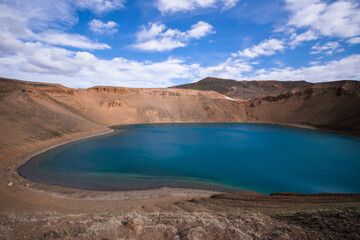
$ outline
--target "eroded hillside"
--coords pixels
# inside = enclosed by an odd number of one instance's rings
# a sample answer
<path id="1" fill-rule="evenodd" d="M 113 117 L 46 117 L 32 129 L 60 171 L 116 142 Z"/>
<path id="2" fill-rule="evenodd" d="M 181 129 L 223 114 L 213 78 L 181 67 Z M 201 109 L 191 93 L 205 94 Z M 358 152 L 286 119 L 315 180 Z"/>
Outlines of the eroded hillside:
<path id="1" fill-rule="evenodd" d="M 360 132 L 360 82 L 356 81 L 340 81 L 336 82 L 332 82 L 312 84 L 307 86 L 286 91 L 276 95 L 271 95 L 254 99 L 244 102 L 248 122 L 266 122 L 284 124 L 298 124 L 314 126 L 321 129 L 358 135 Z"/>

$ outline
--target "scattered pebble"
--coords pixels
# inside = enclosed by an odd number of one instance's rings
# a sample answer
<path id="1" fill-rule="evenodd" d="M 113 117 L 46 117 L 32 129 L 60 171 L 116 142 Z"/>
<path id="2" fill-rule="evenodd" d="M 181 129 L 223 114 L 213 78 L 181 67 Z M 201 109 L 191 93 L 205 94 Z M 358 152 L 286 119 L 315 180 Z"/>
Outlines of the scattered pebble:
<path id="1" fill-rule="evenodd" d="M 9 187 L 13 185 L 12 181 L 11 183 L 10 181 L 8 184 Z"/>
<path id="2" fill-rule="evenodd" d="M 128 227 L 135 232 L 135 234 L 139 236 L 143 232 L 144 226 L 144 222 L 142 218 L 140 217 L 136 217 L 132 219 L 126 224 L 127 226 Z"/>
<path id="3" fill-rule="evenodd" d="M 25 187 L 29 187 L 30 185 L 29 184 L 25 184 Z"/>

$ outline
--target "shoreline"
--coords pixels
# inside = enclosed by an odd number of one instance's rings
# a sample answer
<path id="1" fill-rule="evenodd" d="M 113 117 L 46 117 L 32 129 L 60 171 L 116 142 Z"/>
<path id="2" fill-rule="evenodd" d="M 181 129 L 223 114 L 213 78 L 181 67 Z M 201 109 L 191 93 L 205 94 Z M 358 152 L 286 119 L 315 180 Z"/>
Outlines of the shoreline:
<path id="1" fill-rule="evenodd" d="M 68 140 L 63 142 L 57 143 L 51 146 L 47 147 L 44 148 L 34 152 L 29 155 L 23 157 L 18 161 L 15 164 L 11 170 L 14 175 L 15 173 L 18 177 L 29 180 L 29 179 L 26 178 L 22 176 L 18 173 L 18 168 L 23 165 L 28 161 L 34 157 L 48 151 L 53 149 L 67 144 L 85 139 L 89 139 L 88 138 L 100 136 L 112 133 L 114 132 L 114 130 L 109 128 L 106 126 L 105 126 L 107 130 L 108 131 L 98 133 L 94 133 L 89 135 L 84 136 Z"/>
<path id="2" fill-rule="evenodd" d="M 116 125 L 111 125 L 105 126 L 105 131 L 98 133 L 94 133 L 65 141 L 39 150 L 27 156 L 23 157 L 20 161 L 16 161 L 15 167 L 12 168 L 12 174 L 18 182 L 23 182 L 23 180 L 27 181 L 31 183 L 31 187 L 26 188 L 32 190 L 50 194 L 54 196 L 61 197 L 79 198 L 88 200 L 93 199 L 101 199 L 105 200 L 114 199 L 124 199 L 124 196 L 132 195 L 135 197 L 139 197 L 140 193 L 145 194 L 145 196 L 151 196 L 152 192 L 156 193 L 165 189 L 168 193 L 173 194 L 180 193 L 181 196 L 185 192 L 190 195 L 200 193 L 200 195 L 205 194 L 213 194 L 224 193 L 223 191 L 215 190 L 211 190 L 203 188 L 163 187 L 157 188 L 130 190 L 116 190 L 112 191 L 96 190 L 91 190 L 78 188 L 46 183 L 33 181 L 19 174 L 18 169 L 28 161 L 38 155 L 51 150 L 55 148 L 63 146 L 70 143 L 86 139 L 110 134 L 115 132 L 114 128 L 121 126 L 139 125 L 170 124 L 207 124 L 205 123 L 214 124 L 220 123 L 231 124 L 264 124 L 294 128 L 316 131 L 347 136 L 346 134 L 339 132 L 328 132 L 314 126 L 298 124 L 288 124 L 265 122 L 169 122 L 165 123 L 136 123 Z M 96 195 L 106 195 L 105 199 Z M 245 188 L 244 191 L 248 191 Z M 276 194 L 275 192 L 270 194 Z"/>
<path id="3" fill-rule="evenodd" d="M 31 145 L 31 148 L 23 148 L 20 154 L 10 156 L 4 160 L 0 169 L 3 173 L 2 181 L 0 179 L 0 211 L 25 212 L 48 212 L 89 214 L 110 211 L 125 212 L 144 211 L 141 209 L 146 209 L 150 212 L 157 211 L 159 205 L 169 206 L 166 211 L 174 211 L 173 208 L 177 209 L 177 203 L 196 202 L 201 199 L 205 201 L 216 198 L 226 193 L 218 191 L 186 188 L 169 188 L 169 187 L 153 189 L 126 191 L 94 191 L 68 187 L 59 186 L 43 183 L 34 182 L 23 177 L 18 174 L 17 168 L 36 155 L 62 145 L 84 139 L 113 133 L 114 129 L 108 129 L 119 125 L 112 125 L 86 132 L 70 134 L 52 140 Z M 255 195 L 260 197 L 273 198 L 271 194 L 265 194 L 245 191 L 230 193 L 230 199 L 239 194 L 245 198 Z M 307 201 L 304 200 L 314 195 L 305 193 L 305 197 L 300 194 L 294 194 L 294 201 Z M 339 199 L 353 199 L 357 194 L 344 195 L 339 193 L 339 196 L 335 197 L 335 201 L 343 201 Z M 324 205 L 333 204 L 326 196 L 320 196 Z M 10 180 L 15 183 L 11 186 L 7 186 Z M 11 171 L 7 170 L 7 166 L 11 166 Z M 250 122 L 234 122 L 236 123 L 248 123 Z M 182 123 L 168 123 L 171 124 L 184 124 Z M 138 124 L 150 124 L 148 123 L 135 123 Z M 131 124 L 121 124 L 127 126 Z"/>
<path id="4" fill-rule="evenodd" d="M 96 201 L 101 200 L 101 201 L 126 200 L 138 200 L 159 197 L 161 198 L 166 197 L 173 197 L 186 198 L 211 196 L 211 195 L 223 193 L 222 191 L 213 190 L 198 188 L 165 187 L 147 189 L 135 190 L 113 191 L 90 190 L 78 188 L 33 181 L 19 174 L 18 168 L 34 157 L 38 155 L 56 148 L 78 141 L 110 134 L 116 132 L 112 128 L 121 125 L 109 125 L 105 127 L 105 131 L 98 133 L 94 133 L 61 142 L 55 144 L 36 151 L 35 152 L 23 157 L 12 165 L 10 176 L 6 177 L 12 185 L 11 187 L 17 187 L 39 193 L 45 194 L 54 197 L 61 198 Z M 130 125 L 147 124 L 145 123 L 138 123 L 134 124 L 122 124 L 125 125 Z M 29 183 L 29 187 L 25 185 Z"/>

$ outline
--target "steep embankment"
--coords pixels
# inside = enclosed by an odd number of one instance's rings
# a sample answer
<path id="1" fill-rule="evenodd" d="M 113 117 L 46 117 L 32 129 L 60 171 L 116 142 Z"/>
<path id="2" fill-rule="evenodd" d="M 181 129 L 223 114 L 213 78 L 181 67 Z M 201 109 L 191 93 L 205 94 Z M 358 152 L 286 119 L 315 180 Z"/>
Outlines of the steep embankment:
<path id="1" fill-rule="evenodd" d="M 310 83 L 303 81 L 239 81 L 228 79 L 224 79 L 208 77 L 194 83 L 179 85 L 171 88 L 186 89 L 191 89 L 211 91 L 215 91 L 233 98 L 240 99 L 248 99 L 257 97 L 261 97 L 265 95 L 280 93 L 280 92 L 303 86 L 310 85 Z"/>
<path id="2" fill-rule="evenodd" d="M 318 83 L 284 92 L 280 94 L 267 96 L 249 100 L 243 103 L 246 110 L 247 120 L 251 122 L 267 122 L 283 124 L 297 124 L 310 125 L 321 129 L 347 133 L 356 135 L 360 135 L 360 82 L 356 81 L 339 81 L 335 82 Z"/>
<path id="3" fill-rule="evenodd" d="M 245 120 L 244 112 L 236 101 L 230 101 L 224 96 L 215 92 L 204 92 L 193 90 L 167 89 L 135 89 L 98 86 L 84 90 L 75 90 L 70 94 L 56 92 L 56 88 L 51 90 L 47 89 L 43 91 L 46 94 L 57 101 L 67 106 L 71 106 L 75 108 L 77 112 L 86 118 L 98 123 L 107 125 L 111 125 L 135 123 L 157 123 L 180 122 L 218 122 L 222 121 L 229 122 L 235 122 Z"/>
<path id="4" fill-rule="evenodd" d="M 104 127 L 100 125 L 83 118 L 69 106 L 65 106 L 45 94 L 41 89 L 55 88 L 72 91 L 59 85 L 28 83 L 1 79 L 0 86 L 1 92 L 5 94 L 0 100 L 0 120 L 1 124 L 0 135 L 0 159 L 4 158 L 8 158 L 25 151 L 35 146 L 40 145 L 44 142 L 53 139 L 65 138 L 69 135 L 81 133 L 89 133 L 95 131 L 104 131 Z"/>

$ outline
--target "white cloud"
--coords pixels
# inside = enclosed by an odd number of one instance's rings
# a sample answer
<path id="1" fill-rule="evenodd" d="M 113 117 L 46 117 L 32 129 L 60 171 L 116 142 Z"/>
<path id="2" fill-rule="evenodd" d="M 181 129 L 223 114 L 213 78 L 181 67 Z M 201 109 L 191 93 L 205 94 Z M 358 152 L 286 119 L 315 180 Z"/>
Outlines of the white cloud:
<path id="1" fill-rule="evenodd" d="M 199 21 L 199 22 L 191 26 L 191 28 L 187 33 L 187 37 L 191 39 L 192 38 L 199 39 L 209 34 L 214 32 L 213 30 L 213 26 L 208 23 L 203 21 Z"/>
<path id="2" fill-rule="evenodd" d="M 163 32 L 166 28 L 167 27 L 163 24 L 159 23 L 148 23 L 148 25 L 147 27 L 143 25 L 142 27 L 141 25 L 142 30 L 137 33 L 137 41 L 141 41 L 139 42 L 150 40 L 155 38 Z"/>
<path id="3" fill-rule="evenodd" d="M 246 57 L 249 58 L 254 58 L 263 55 L 267 56 L 274 55 L 277 51 L 281 51 L 285 48 L 284 43 L 282 40 L 274 39 L 267 39 L 269 40 L 265 40 L 259 44 L 238 52 L 232 56 Z"/>
<path id="4" fill-rule="evenodd" d="M 146 26 L 142 26 L 142 30 L 137 33 L 137 43 L 133 45 L 134 48 L 146 51 L 169 51 L 175 48 L 181 47 L 185 47 L 191 39 L 199 39 L 211 33 L 214 33 L 212 25 L 202 21 L 199 22 L 191 26 L 190 30 L 183 32 L 176 29 L 172 29 L 168 28 L 163 24 L 159 23 L 150 23 Z"/>
<path id="5" fill-rule="evenodd" d="M 326 44 L 322 45 L 316 44 L 316 45 L 312 47 L 313 51 L 309 53 L 311 54 L 315 54 L 324 53 L 328 55 L 332 55 L 335 52 L 340 52 L 345 50 L 339 47 L 341 47 L 339 43 L 337 42 L 331 41 L 333 42 L 327 42 Z"/>
<path id="6" fill-rule="evenodd" d="M 138 49 L 146 51 L 157 51 L 155 52 L 169 51 L 175 48 L 184 47 L 186 46 L 186 44 L 177 40 L 170 38 L 164 38 L 160 39 L 156 39 L 150 40 L 146 42 L 140 43 L 133 45 L 136 49 Z"/>
<path id="7" fill-rule="evenodd" d="M 318 65 L 322 62 L 319 61 L 310 61 L 310 65 Z"/>
<path id="8" fill-rule="evenodd" d="M 55 45 L 64 46 L 68 46 L 83 49 L 90 49 L 94 50 L 99 49 L 110 49 L 110 48 L 107 44 L 101 43 L 96 43 L 92 41 L 86 37 L 78 34 L 70 34 L 62 32 L 55 32 L 51 31 L 49 32 L 44 32 L 33 36 L 36 40 L 50 44 Z"/>
<path id="9" fill-rule="evenodd" d="M 163 14 L 166 13 L 170 12 L 171 13 L 179 11 L 187 11 L 197 9 L 195 8 L 200 8 L 213 7 L 215 3 L 215 0 L 184 0 L 180 1 L 176 0 L 159 0 L 158 3 L 158 8 Z"/>
<path id="10" fill-rule="evenodd" d="M 9 31 L 20 33 L 24 33 L 25 28 L 40 30 L 50 27 L 69 26 L 76 24 L 78 20 L 75 14 L 75 9 L 73 5 L 73 1 L 67 0 L 55 0 L 51 1 L 45 0 L 34 0 L 30 1 L 24 0 L 8 0 L 0 2 L 0 15 L 2 28 L 7 26 Z M 12 29 L 14 27 L 17 29 Z"/>
<path id="11" fill-rule="evenodd" d="M 196 80 L 200 79 L 211 76 L 211 77 L 215 77 L 229 79 L 240 79 L 242 78 L 244 73 L 249 72 L 253 70 L 253 67 L 246 61 L 238 59 L 229 58 L 224 62 L 214 66 L 202 67 L 198 65 L 197 65 L 195 69 L 196 73 L 195 75 L 199 77 L 195 78 Z"/>
<path id="12" fill-rule="evenodd" d="M 312 30 L 309 30 L 305 32 L 300 34 L 293 33 L 290 37 L 290 42 L 289 44 L 291 48 L 294 48 L 299 45 L 303 43 L 301 42 L 315 40 L 319 37 L 317 36 L 316 36 Z"/>
<path id="13" fill-rule="evenodd" d="M 222 0 L 223 6 L 223 10 L 225 10 L 235 7 L 236 5 L 240 0 Z"/>
<path id="14" fill-rule="evenodd" d="M 118 32 L 118 28 L 117 30 L 118 25 L 116 22 L 112 21 L 108 21 L 107 23 L 103 22 L 102 21 L 97 19 L 93 19 L 93 20 L 89 22 L 89 27 L 91 31 L 102 34 L 103 33 L 111 34 L 114 33 Z"/>
<path id="15" fill-rule="evenodd" d="M 8 51 L 16 44 L 18 45 L 20 39 L 28 41 L 38 41 L 52 45 L 63 46 L 68 46 L 83 49 L 89 49 L 93 50 L 100 49 L 107 49 L 111 48 L 107 44 L 94 42 L 87 37 L 77 34 L 71 34 L 58 30 L 61 24 L 71 25 L 76 23 L 77 19 L 74 15 L 75 6 L 72 6 L 72 1 L 57 1 L 35 0 L 30 2 L 28 1 L 22 1 L 16 0 L 7 2 L 0 5 L 0 26 L 0 30 L 4 38 L 2 42 L 8 41 L 8 45 L 10 41 L 14 42 Z M 2 49 L 3 53 L 5 51 L 3 47 Z"/>
<path id="16" fill-rule="evenodd" d="M 102 43 L 97 43 L 92 41 L 88 38 L 84 36 L 77 34 L 70 34 L 59 31 L 49 30 L 50 31 L 41 32 L 36 34 L 29 29 L 24 28 L 24 34 L 14 34 L 11 32 L 0 27 L 2 31 L 0 35 L 2 38 L 0 41 L 3 45 L 2 47 L 0 43 L 0 50 L 10 52 L 15 46 L 15 45 L 19 46 L 20 39 L 31 41 L 37 41 L 48 44 L 53 45 L 75 47 L 75 48 L 84 49 L 96 50 L 101 49 L 110 49 L 109 45 Z M 6 44 L 9 46 L 5 47 L 5 45 Z"/>
<path id="17" fill-rule="evenodd" d="M 123 8 L 124 8 L 124 6 L 125 0 L 77 0 L 76 5 L 77 3 L 77 6 L 84 9 L 88 9 L 98 14 L 105 13 L 103 12 L 108 12 Z"/>
<path id="18" fill-rule="evenodd" d="M 352 38 L 348 40 L 347 39 L 347 43 L 352 44 L 350 45 L 359 44 L 360 42 L 360 37 L 356 37 Z"/>
<path id="19" fill-rule="evenodd" d="M 359 80 L 360 78 L 359 66 L 360 66 L 360 54 L 354 54 L 338 60 L 334 60 L 329 62 L 322 65 L 317 64 L 313 66 L 309 67 L 293 68 L 290 67 L 277 69 L 262 69 L 258 70 L 253 74 L 247 76 L 246 79 L 254 79 L 269 80 L 273 80 L 273 79 L 286 81 L 293 80 L 304 80 L 312 82 L 319 82 L 340 80 L 349 79 Z"/>
<path id="20" fill-rule="evenodd" d="M 182 60 L 170 58 L 164 61 L 156 62 L 152 62 L 146 61 L 142 62 L 134 61 L 119 57 L 108 60 L 103 60 L 86 51 L 72 51 L 61 47 L 51 46 L 44 42 L 31 42 L 19 39 L 10 33 L 0 32 L 0 70 L 2 77 L 8 77 L 27 80 L 49 82 L 57 82 L 74 87 L 88 87 L 94 85 L 100 84 L 135 87 L 159 87 L 172 85 L 171 80 L 177 78 L 193 79 L 192 71 L 190 66 L 184 64 Z M 49 43 L 51 38 L 47 38 Z"/>
<path id="21" fill-rule="evenodd" d="M 87 52 L 75 52 L 60 48 L 53 47 L 49 48 L 43 45 L 27 46 L 26 52 L 20 52 L 15 55 L 4 57 L 0 57 L 0 70 L 2 73 L 2 77 L 8 77 L 35 81 L 50 82 L 57 82 L 72 87 L 90 87 L 96 85 L 105 85 L 135 87 L 163 87 L 172 85 L 171 80 L 177 78 L 194 79 L 193 70 L 191 66 L 184 64 L 182 60 L 170 58 L 164 61 L 156 62 L 152 62 L 146 61 L 142 62 L 134 61 L 119 57 L 108 60 L 102 60 Z"/>
<path id="22" fill-rule="evenodd" d="M 90 57 L 94 60 L 95 58 L 92 54 L 85 52 L 75 52 L 62 48 L 45 45 L 39 42 L 35 43 L 31 42 L 20 42 L 15 51 L 8 55 L 2 57 L 2 67 L 6 66 L 10 69 L 3 73 L 10 72 L 12 68 L 16 68 L 20 71 L 29 72 L 30 76 L 33 73 L 45 73 L 65 75 L 69 75 L 74 74 L 79 71 L 83 67 L 88 66 Z M 16 67 L 11 65 L 16 61 Z M 9 63 L 5 62 L 9 60 Z"/>
<path id="23" fill-rule="evenodd" d="M 0 71 L 3 77 L 8 77 L 29 80 L 49 82 L 59 82 L 71 87 L 88 87 L 99 84 L 104 85 L 109 85 L 133 87 L 165 87 L 173 85 L 172 80 L 181 78 L 193 81 L 208 76 L 212 76 L 226 78 L 240 78 L 244 72 L 248 72 L 252 70 L 252 66 L 244 60 L 234 59 L 230 58 L 224 62 L 214 66 L 203 67 L 198 64 L 186 64 L 182 59 L 170 58 L 164 61 L 155 62 L 145 61 L 142 62 L 130 60 L 123 58 L 116 58 L 109 60 L 105 60 L 99 59 L 92 54 L 87 52 L 66 50 L 64 48 L 48 46 L 41 43 L 35 43 L 23 42 L 19 40 L 14 46 L 11 55 L 0 57 Z"/>
<path id="24" fill-rule="evenodd" d="M 352 37 L 360 35 L 360 10 L 358 1 L 342 0 L 335 1 L 309 0 L 286 0 L 287 8 L 291 12 L 291 16 L 287 26 L 299 28 L 310 28 L 316 33 L 324 36 L 337 37 Z"/>
<path id="25" fill-rule="evenodd" d="M 48 73 L 68 75 L 68 74 L 72 74 L 78 71 L 80 66 L 76 62 L 73 53 L 65 49 L 61 48 L 51 48 L 43 47 L 40 45 L 36 45 L 34 46 L 28 46 L 27 50 L 32 52 L 27 56 L 26 62 L 22 62 L 20 66 L 22 70 L 30 72 Z"/>
<path id="26" fill-rule="evenodd" d="M 199 8 L 222 7 L 223 11 L 231 8 L 235 6 L 240 0 L 180 0 L 158 0 L 158 9 L 162 14 L 178 12 L 179 11 L 185 12 L 194 10 L 198 8 Z"/>
<path id="27" fill-rule="evenodd" d="M 20 50 L 23 48 L 23 44 L 21 40 L 16 39 L 15 37 L 8 33 L 4 32 L 0 32 L 0 54 L 6 55 L 10 55 L 15 54 Z"/>

